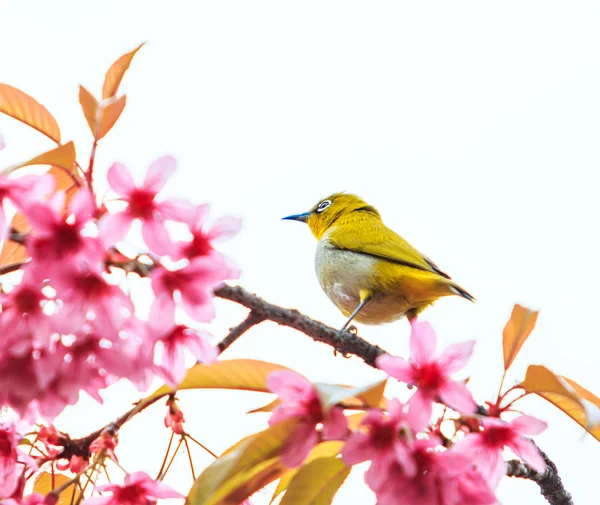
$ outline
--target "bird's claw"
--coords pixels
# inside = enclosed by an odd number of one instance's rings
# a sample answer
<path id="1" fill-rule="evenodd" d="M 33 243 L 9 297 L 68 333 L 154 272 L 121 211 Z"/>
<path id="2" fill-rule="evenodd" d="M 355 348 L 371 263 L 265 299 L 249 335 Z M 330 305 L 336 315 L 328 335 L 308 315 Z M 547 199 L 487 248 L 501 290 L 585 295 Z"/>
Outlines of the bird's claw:
<path id="1" fill-rule="evenodd" d="M 347 359 L 351 357 L 351 355 L 350 353 L 346 353 L 336 348 L 333 349 L 334 356 L 337 356 L 339 352 L 342 356 L 343 357 Z"/>

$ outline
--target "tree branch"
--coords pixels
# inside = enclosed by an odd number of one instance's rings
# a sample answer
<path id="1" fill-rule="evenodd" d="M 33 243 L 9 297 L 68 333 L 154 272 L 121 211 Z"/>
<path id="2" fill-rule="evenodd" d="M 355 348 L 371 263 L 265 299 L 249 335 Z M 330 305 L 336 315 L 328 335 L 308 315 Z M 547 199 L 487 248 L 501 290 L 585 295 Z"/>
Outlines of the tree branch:
<path id="1" fill-rule="evenodd" d="M 228 348 L 231 344 L 235 342 L 238 338 L 252 327 L 256 325 L 265 320 L 264 316 L 261 315 L 252 310 L 251 310 L 246 319 L 236 326 L 230 329 L 229 333 L 218 345 L 221 352 Z"/>

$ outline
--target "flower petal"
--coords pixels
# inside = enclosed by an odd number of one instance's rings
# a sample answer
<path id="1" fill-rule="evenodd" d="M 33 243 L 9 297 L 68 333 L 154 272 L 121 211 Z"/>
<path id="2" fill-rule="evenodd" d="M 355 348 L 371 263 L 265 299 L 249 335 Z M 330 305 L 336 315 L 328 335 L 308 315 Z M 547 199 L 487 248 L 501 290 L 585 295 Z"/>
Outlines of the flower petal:
<path id="1" fill-rule="evenodd" d="M 284 444 L 281 454 L 281 460 L 287 467 L 292 468 L 299 466 L 304 460 L 312 448 L 316 445 L 318 437 L 315 425 L 308 422 L 301 422 L 294 430 Z"/>
<path id="2" fill-rule="evenodd" d="M 157 205 L 158 210 L 165 219 L 186 223 L 192 220 L 196 214 L 196 209 L 191 203 L 184 199 L 177 199 L 173 198 L 162 202 Z"/>
<path id="3" fill-rule="evenodd" d="M 76 221 L 80 223 L 89 220 L 93 215 L 95 208 L 94 202 L 89 190 L 86 188 L 82 188 L 74 195 L 69 204 L 69 209 L 75 217 Z"/>
<path id="4" fill-rule="evenodd" d="M 131 174 L 125 165 L 119 162 L 115 162 L 108 170 L 107 177 L 111 189 L 120 196 L 125 197 L 129 195 L 131 191 L 135 190 L 135 185 Z"/>
<path id="5" fill-rule="evenodd" d="M 414 371 L 411 365 L 405 360 L 401 358 L 387 354 L 377 357 L 376 362 L 377 367 L 385 372 L 392 377 L 393 377 L 402 382 L 412 383 L 414 380 Z"/>
<path id="6" fill-rule="evenodd" d="M 464 343 L 454 344 L 447 347 L 443 352 L 438 359 L 438 364 L 445 374 L 449 375 L 465 367 L 470 359 L 474 349 L 475 341 L 470 341 Z"/>
<path id="7" fill-rule="evenodd" d="M 242 219 L 235 217 L 226 216 L 218 219 L 214 222 L 207 232 L 207 236 L 209 240 L 226 240 L 238 234 L 242 228 Z"/>
<path id="8" fill-rule="evenodd" d="M 546 463 L 537 446 L 531 440 L 518 436 L 511 443 L 507 444 L 510 449 L 535 470 L 540 473 L 546 472 Z"/>
<path id="9" fill-rule="evenodd" d="M 343 461 L 349 465 L 353 465 L 372 459 L 374 453 L 374 449 L 370 442 L 370 439 L 368 435 L 362 432 L 357 431 L 350 435 L 343 447 L 341 453 Z"/>
<path id="10" fill-rule="evenodd" d="M 347 419 L 342 409 L 338 407 L 335 407 L 330 410 L 328 418 L 323 422 L 323 431 L 324 439 L 335 440 L 343 439 L 347 431 L 348 427 Z"/>
<path id="11" fill-rule="evenodd" d="M 102 242 L 105 247 L 110 247 L 114 245 L 125 238 L 132 224 L 132 219 L 131 215 L 125 212 L 118 212 L 113 214 L 107 214 L 101 218 L 98 225 L 99 231 L 99 236 Z"/>
<path id="12" fill-rule="evenodd" d="M 176 169 L 176 159 L 171 156 L 164 156 L 155 160 L 149 167 L 143 182 L 143 188 L 152 192 L 157 193 L 162 189 L 170 177 L 172 176 Z"/>
<path id="13" fill-rule="evenodd" d="M 544 431 L 548 427 L 547 423 L 531 416 L 525 415 L 521 415 L 510 422 L 511 427 L 521 435 L 537 435 Z"/>
<path id="14" fill-rule="evenodd" d="M 418 390 L 410 399 L 408 403 L 408 412 L 407 414 L 408 422 L 413 431 L 418 432 L 422 431 L 429 423 L 431 419 L 433 403 L 432 399 L 427 394 L 421 390 Z"/>
<path id="15" fill-rule="evenodd" d="M 153 219 L 148 219 L 143 221 L 142 226 L 142 236 L 146 245 L 150 250 L 152 252 L 158 255 L 164 255 L 168 254 L 172 247 L 172 242 L 168 230 L 163 222 Z"/>
<path id="16" fill-rule="evenodd" d="M 431 362 L 433 360 L 436 348 L 436 336 L 432 326 L 429 322 L 422 322 L 415 319 L 411 320 L 410 353 L 411 359 L 417 363 L 422 364 Z"/>
<path id="17" fill-rule="evenodd" d="M 439 390 L 440 397 L 444 404 L 453 409 L 461 413 L 472 413 L 476 411 L 477 406 L 465 384 L 457 381 L 447 380 L 443 386 Z"/>
<path id="18" fill-rule="evenodd" d="M 270 373 L 267 378 L 266 383 L 269 390 L 278 395 L 283 402 L 294 402 L 304 400 L 316 395 L 313 385 L 304 377 L 298 373 L 291 370 L 278 370 Z"/>

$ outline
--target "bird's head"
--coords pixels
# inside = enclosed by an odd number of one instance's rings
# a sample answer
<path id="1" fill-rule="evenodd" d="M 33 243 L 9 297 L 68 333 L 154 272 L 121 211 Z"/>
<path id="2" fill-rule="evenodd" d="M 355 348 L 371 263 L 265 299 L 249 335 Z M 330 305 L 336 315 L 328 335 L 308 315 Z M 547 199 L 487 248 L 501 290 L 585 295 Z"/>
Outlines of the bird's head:
<path id="1" fill-rule="evenodd" d="M 319 240 L 328 229 L 333 225 L 336 220 L 345 215 L 360 210 L 368 211 L 378 216 L 380 215 L 375 208 L 369 205 L 356 195 L 341 193 L 335 193 L 321 200 L 308 211 L 301 214 L 287 216 L 282 219 L 288 220 L 294 220 L 307 223 L 314 236 Z"/>

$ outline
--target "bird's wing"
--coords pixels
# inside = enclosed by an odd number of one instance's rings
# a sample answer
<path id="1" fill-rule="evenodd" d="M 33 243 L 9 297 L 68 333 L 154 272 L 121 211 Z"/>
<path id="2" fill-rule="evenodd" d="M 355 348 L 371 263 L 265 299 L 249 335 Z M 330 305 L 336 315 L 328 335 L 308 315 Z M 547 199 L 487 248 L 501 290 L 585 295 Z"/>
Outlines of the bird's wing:
<path id="1" fill-rule="evenodd" d="M 449 279 L 449 275 L 440 270 L 431 260 L 422 254 L 401 237 L 382 223 L 369 221 L 367 222 L 345 223 L 341 233 L 340 228 L 334 229 L 327 239 L 332 246 L 339 249 L 347 250 L 380 258 L 385 260 L 417 269 L 432 272 Z"/>

